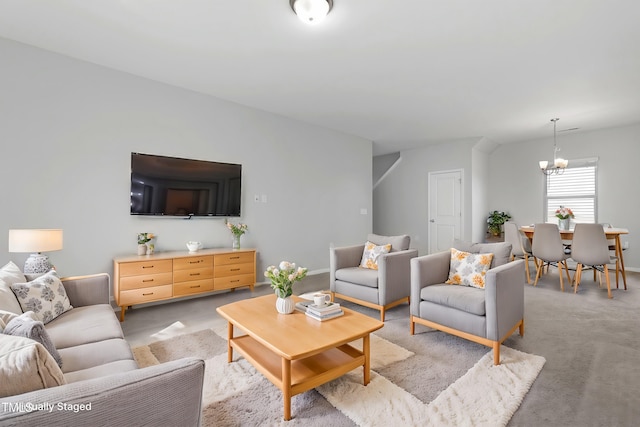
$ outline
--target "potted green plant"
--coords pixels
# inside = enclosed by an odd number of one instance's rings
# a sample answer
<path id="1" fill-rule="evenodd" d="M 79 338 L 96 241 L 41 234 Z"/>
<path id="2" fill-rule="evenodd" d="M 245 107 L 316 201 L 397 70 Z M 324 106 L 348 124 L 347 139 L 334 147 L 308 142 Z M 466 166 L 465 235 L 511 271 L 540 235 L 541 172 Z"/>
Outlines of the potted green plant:
<path id="1" fill-rule="evenodd" d="M 511 218 L 510 214 L 503 211 L 498 211 L 494 210 L 494 211 L 490 213 L 487 219 L 488 229 L 489 233 L 495 236 L 500 236 L 502 229 L 502 225 Z"/>

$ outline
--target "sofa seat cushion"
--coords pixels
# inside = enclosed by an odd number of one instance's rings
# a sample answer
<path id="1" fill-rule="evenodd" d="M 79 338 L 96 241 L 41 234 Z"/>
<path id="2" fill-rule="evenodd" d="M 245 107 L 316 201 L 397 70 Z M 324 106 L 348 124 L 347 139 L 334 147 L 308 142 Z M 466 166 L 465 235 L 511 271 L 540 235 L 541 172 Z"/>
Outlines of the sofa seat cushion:
<path id="1" fill-rule="evenodd" d="M 114 374 L 118 374 L 123 372 L 132 371 L 138 369 L 137 363 L 133 360 L 119 360 L 116 361 L 77 371 L 66 373 L 65 372 L 64 377 L 67 383 L 74 383 L 80 381 L 109 376 Z"/>
<path id="2" fill-rule="evenodd" d="M 123 333 L 118 320 L 112 308 L 108 303 L 88 306 L 76 307 L 64 313 L 46 325 L 45 326 L 53 342 L 58 350 L 83 344 L 117 338 L 124 338 Z"/>
<path id="3" fill-rule="evenodd" d="M 336 279 L 342 281 L 356 284 L 373 288 L 378 288 L 378 271 L 359 267 L 350 267 L 336 270 L 335 275 Z"/>
<path id="4" fill-rule="evenodd" d="M 480 316 L 486 315 L 485 298 L 485 290 L 476 288 L 464 286 L 459 286 L 444 284 L 438 284 L 423 287 L 420 294 L 421 299 L 427 301 L 440 305 L 453 308 Z"/>
<path id="5" fill-rule="evenodd" d="M 102 341 L 84 344 L 59 350 L 59 354 L 63 361 L 62 368 L 63 373 L 66 374 L 70 372 L 83 370 L 121 360 L 133 360 L 133 355 L 129 346 L 125 340 L 121 339 L 111 339 Z"/>

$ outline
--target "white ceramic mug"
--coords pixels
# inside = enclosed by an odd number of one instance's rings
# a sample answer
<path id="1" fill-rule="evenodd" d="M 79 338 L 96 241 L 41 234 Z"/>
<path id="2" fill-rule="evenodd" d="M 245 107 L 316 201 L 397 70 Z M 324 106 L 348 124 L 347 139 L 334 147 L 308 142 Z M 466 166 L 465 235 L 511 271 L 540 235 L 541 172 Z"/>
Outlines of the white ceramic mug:
<path id="1" fill-rule="evenodd" d="M 318 307 L 322 307 L 328 304 L 329 303 L 331 298 L 329 294 L 328 294 L 316 293 L 318 294 L 314 294 L 314 305 Z"/>

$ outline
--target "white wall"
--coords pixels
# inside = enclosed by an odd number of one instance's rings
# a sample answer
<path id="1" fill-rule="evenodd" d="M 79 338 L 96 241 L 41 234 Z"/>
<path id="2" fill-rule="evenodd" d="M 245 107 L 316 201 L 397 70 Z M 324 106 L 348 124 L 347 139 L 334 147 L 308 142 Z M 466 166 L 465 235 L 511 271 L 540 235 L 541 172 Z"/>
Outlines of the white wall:
<path id="1" fill-rule="evenodd" d="M 628 241 L 631 247 L 624 254 L 626 268 L 640 269 L 640 214 L 640 209 L 638 161 L 640 157 L 640 125 L 636 125 L 586 132 L 580 132 L 561 134 L 557 139 L 557 143 L 561 150 L 560 155 L 568 160 L 598 157 L 598 205 L 597 220 L 629 229 L 630 234 L 621 238 Z M 519 143 L 503 144 L 490 155 L 490 188 L 489 197 L 491 209 L 505 210 L 512 214 L 512 220 L 520 224 L 529 224 L 543 221 L 543 195 L 545 180 L 538 167 L 538 160 L 553 160 L 553 141 L 551 135 L 549 138 Z"/>
<path id="2" fill-rule="evenodd" d="M 489 188 L 488 184 L 489 176 L 489 154 L 479 147 L 475 145 L 472 149 L 472 172 L 471 188 L 472 208 L 470 213 L 472 225 L 471 236 L 471 241 L 476 242 L 482 242 L 486 238 L 488 213 L 494 210 L 489 208 Z"/>
<path id="3" fill-rule="evenodd" d="M 411 238 L 411 247 L 419 250 L 420 255 L 427 254 L 429 249 L 428 232 L 428 173 L 432 172 L 459 169 L 463 170 L 464 181 L 462 186 L 464 222 L 461 239 L 472 240 L 472 213 L 472 148 L 477 141 L 461 141 L 429 146 L 423 148 L 404 151 L 400 153 L 402 160 L 385 178 L 373 192 L 373 228 L 376 233 L 386 235 L 409 234 Z"/>
<path id="4" fill-rule="evenodd" d="M 243 164 L 242 217 L 232 219 L 249 224 L 249 231 L 242 239 L 243 247 L 255 247 L 259 250 L 258 281 L 265 266 L 287 259 L 313 270 L 328 270 L 328 248 L 331 243 L 338 245 L 359 242 L 372 228 L 371 212 L 372 144 L 368 141 L 87 63 L 0 38 L 0 139 L 2 146 L 0 232 L 0 242 L 7 242 L 8 230 L 14 228 L 64 228 L 64 250 L 48 254 L 63 276 L 112 271 L 112 257 L 135 253 L 137 232 L 157 233 L 156 250 L 186 250 L 185 241 L 200 240 L 207 247 L 231 247 L 231 236 L 222 219 L 202 218 L 193 220 L 129 216 L 130 152 L 138 152 Z M 0 244 L 0 266 L 11 260 L 21 266 L 28 255 L 8 253 L 6 244 Z M 267 203 L 254 203 L 254 194 L 267 195 Z M 360 215 L 360 208 L 367 208 L 369 215 Z"/>

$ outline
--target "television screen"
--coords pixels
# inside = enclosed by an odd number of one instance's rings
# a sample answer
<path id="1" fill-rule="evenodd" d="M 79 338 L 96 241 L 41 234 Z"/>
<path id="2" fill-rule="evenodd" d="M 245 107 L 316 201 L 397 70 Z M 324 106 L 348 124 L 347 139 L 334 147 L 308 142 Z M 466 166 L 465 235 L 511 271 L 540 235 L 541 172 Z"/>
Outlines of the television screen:
<path id="1" fill-rule="evenodd" d="M 131 186 L 130 190 L 132 215 L 200 216 L 240 216 L 241 194 L 241 179 L 242 165 L 235 164 L 169 157 L 131 152 Z"/>

